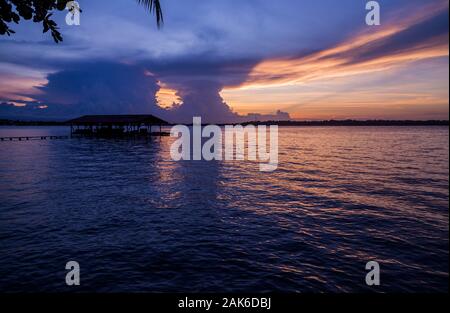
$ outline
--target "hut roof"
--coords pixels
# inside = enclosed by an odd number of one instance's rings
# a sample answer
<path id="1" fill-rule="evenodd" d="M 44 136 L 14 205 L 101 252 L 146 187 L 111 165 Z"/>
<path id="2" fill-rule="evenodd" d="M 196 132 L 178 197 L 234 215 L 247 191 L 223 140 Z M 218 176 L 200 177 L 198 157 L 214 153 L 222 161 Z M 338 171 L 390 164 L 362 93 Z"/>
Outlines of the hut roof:
<path id="1" fill-rule="evenodd" d="M 75 125 L 88 125 L 92 124 L 115 125 L 140 124 L 165 125 L 169 123 L 159 118 L 152 115 L 86 115 L 66 122 Z"/>

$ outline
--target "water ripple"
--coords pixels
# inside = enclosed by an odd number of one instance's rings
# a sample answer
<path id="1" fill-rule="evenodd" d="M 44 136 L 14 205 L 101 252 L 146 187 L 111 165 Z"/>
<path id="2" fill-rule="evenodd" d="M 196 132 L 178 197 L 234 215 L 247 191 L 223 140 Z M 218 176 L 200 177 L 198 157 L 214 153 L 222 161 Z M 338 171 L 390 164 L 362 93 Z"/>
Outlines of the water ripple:
<path id="1" fill-rule="evenodd" d="M 417 292 L 448 291 L 448 128 L 443 127 L 364 127 L 350 128 L 346 127 L 280 128 L 280 163 L 277 172 L 260 173 L 256 162 L 172 162 L 169 155 L 170 138 L 142 141 L 75 140 L 0 143 L 0 291 L 72 291 L 64 283 L 66 261 L 75 260 L 81 264 L 82 284 L 78 290 L 112 292 L 127 291 L 173 292 L 212 291 L 357 292 L 374 290 L 364 284 L 366 262 L 376 259 L 382 266 L 382 285 L 374 291 Z M 68 131 L 57 128 L 40 128 L 38 134 Z M 0 129 L 12 133 L 14 129 Z"/>

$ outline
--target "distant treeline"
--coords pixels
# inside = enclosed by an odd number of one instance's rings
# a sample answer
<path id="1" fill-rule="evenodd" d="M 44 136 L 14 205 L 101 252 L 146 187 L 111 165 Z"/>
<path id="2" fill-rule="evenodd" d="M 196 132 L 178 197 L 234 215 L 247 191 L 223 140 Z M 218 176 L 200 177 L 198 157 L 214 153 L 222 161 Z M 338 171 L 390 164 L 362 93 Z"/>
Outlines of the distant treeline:
<path id="1" fill-rule="evenodd" d="M 61 126 L 68 125 L 64 122 L 59 121 L 28 121 L 16 120 L 0 119 L 0 125 L 3 126 Z"/>
<path id="2" fill-rule="evenodd" d="M 320 121 L 266 121 L 262 122 L 258 121 L 242 123 L 237 123 L 235 124 L 248 125 L 250 124 L 255 125 L 268 125 L 291 126 L 449 126 L 449 120 L 429 120 L 425 121 L 403 120 L 326 120 L 322 120 Z M 65 122 L 61 121 L 28 121 L 16 120 L 0 119 L 0 125 L 5 126 L 62 126 L 69 125 Z"/>
<path id="3" fill-rule="evenodd" d="M 403 120 L 339 120 L 322 120 L 320 121 L 278 121 L 256 122 L 243 123 L 242 125 L 252 124 L 253 125 L 268 125 L 291 126 L 449 126 L 449 120 L 429 120 L 425 121 Z"/>

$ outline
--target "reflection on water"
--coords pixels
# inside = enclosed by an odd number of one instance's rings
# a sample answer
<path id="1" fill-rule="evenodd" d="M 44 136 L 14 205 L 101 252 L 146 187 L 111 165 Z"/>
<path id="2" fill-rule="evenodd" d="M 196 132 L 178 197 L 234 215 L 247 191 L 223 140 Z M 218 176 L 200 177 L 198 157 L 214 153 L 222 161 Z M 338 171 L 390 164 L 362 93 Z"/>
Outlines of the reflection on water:
<path id="1" fill-rule="evenodd" d="M 374 259 L 381 263 L 382 285 L 374 291 L 448 291 L 448 139 L 448 127 L 340 127 L 308 128 L 279 128 L 279 169 L 272 173 L 261 173 L 257 162 L 193 161 L 172 162 L 169 149 L 172 139 L 167 137 L 133 141 L 82 139 L 17 142 L 0 142 L 0 291 L 70 291 L 75 289 L 65 286 L 65 263 L 72 259 L 81 264 L 81 286 L 76 290 L 91 291 L 267 291 L 373 291 L 365 285 L 365 263 Z M 10 128 L 0 128 L 0 135 L 33 134 L 66 135 L 67 128 Z"/>

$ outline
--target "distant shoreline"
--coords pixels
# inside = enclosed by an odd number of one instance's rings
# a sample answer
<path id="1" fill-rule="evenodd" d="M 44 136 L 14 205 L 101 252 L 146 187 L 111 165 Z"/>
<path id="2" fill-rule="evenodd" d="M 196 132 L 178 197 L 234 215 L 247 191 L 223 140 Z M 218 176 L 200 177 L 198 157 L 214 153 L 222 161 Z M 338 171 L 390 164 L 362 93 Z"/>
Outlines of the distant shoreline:
<path id="1" fill-rule="evenodd" d="M 322 120 L 320 121 L 266 121 L 262 122 L 260 121 L 240 123 L 234 123 L 231 125 L 267 125 L 290 126 L 449 126 L 449 120 L 428 120 L 424 121 L 406 120 Z M 68 123 L 59 121 L 36 121 L 0 119 L 0 126 L 68 126 Z M 222 126 L 227 124 L 218 124 Z"/>
<path id="2" fill-rule="evenodd" d="M 290 126 L 449 126 L 449 120 L 428 120 L 424 121 L 404 120 L 323 120 L 321 121 L 296 121 L 260 122 L 242 123 L 242 125 L 252 124 L 257 125 L 267 125 Z"/>

